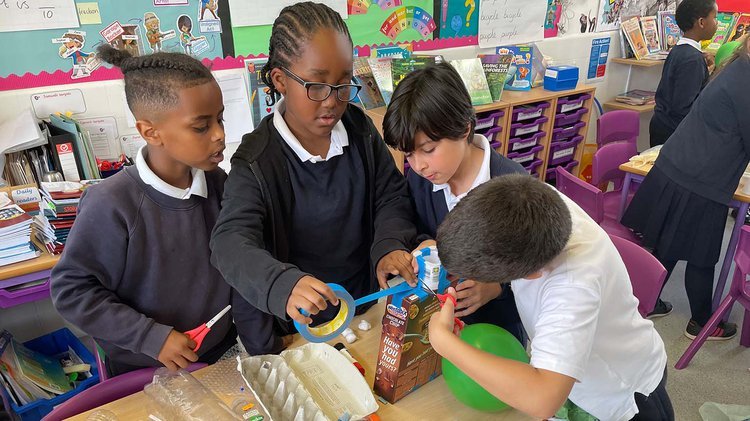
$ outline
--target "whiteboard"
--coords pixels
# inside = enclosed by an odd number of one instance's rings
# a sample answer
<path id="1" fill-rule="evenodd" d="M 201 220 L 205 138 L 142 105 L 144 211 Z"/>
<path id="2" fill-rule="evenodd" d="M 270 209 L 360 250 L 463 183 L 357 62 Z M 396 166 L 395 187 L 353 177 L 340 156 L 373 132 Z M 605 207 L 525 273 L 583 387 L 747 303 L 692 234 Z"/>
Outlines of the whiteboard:
<path id="1" fill-rule="evenodd" d="M 276 0 L 272 1 L 264 0 L 229 0 L 232 27 L 237 27 L 271 25 L 278 16 L 284 7 L 301 2 L 292 0 Z M 325 4 L 340 14 L 344 19 L 348 19 L 347 4 L 347 0 L 316 0 L 316 2 Z"/>
<path id="2" fill-rule="evenodd" d="M 66 28 L 78 28 L 79 24 L 76 5 L 73 0 L 0 0 L 0 32 L 10 32 Z"/>
<path id="3" fill-rule="evenodd" d="M 479 5 L 479 46 L 483 48 L 532 42 L 544 39 L 544 24 L 547 8 L 547 0 L 482 0 Z"/>

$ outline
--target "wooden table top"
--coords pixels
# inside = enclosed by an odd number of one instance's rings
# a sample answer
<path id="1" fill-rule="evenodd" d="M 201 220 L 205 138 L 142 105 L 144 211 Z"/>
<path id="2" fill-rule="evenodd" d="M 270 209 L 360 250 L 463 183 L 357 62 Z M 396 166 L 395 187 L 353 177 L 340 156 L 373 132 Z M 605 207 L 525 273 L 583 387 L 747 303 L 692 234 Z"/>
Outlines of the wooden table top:
<path id="1" fill-rule="evenodd" d="M 0 267 L 0 280 L 4 280 L 32 273 L 50 269 L 58 262 L 60 256 L 50 254 L 43 245 L 41 245 L 35 241 L 35 243 L 42 253 L 41 255 L 33 259 L 28 260 L 5 266 Z"/>
<path id="2" fill-rule="evenodd" d="M 619 169 L 623 171 L 641 176 L 646 176 L 653 166 L 653 165 L 640 166 L 631 162 L 627 162 L 620 165 Z M 750 195 L 743 193 L 738 186 L 738 188 L 733 195 L 733 199 L 742 202 L 750 203 Z"/>
<path id="3" fill-rule="evenodd" d="M 485 413 L 468 408 L 454 398 L 445 383 L 444 378 L 440 376 L 394 404 L 389 404 L 378 401 L 380 407 L 377 413 L 382 420 L 479 420 L 524 421 L 533 419 L 524 414 L 511 409 L 498 413 Z M 376 361 L 379 348 L 383 315 L 385 304 L 380 302 L 363 315 L 355 317 L 352 326 L 356 326 L 360 320 L 365 319 L 374 327 L 366 333 L 355 328 L 358 339 L 355 343 L 346 345 L 351 355 L 362 364 L 366 371 L 366 378 L 369 385 L 373 384 Z M 148 420 L 148 399 L 142 391 L 100 407 L 116 414 L 121 420 Z M 236 360 L 226 360 L 192 373 L 200 380 L 216 374 L 218 372 L 227 373 L 227 364 L 236 367 Z M 242 378 L 235 369 L 232 377 L 227 375 L 225 381 L 233 384 Z M 292 347 L 301 346 L 307 342 L 297 334 Z M 70 419 L 84 421 L 93 410 Z M 217 393 L 227 404 L 231 404 L 225 395 Z M 329 343 L 345 342 L 341 337 Z"/>

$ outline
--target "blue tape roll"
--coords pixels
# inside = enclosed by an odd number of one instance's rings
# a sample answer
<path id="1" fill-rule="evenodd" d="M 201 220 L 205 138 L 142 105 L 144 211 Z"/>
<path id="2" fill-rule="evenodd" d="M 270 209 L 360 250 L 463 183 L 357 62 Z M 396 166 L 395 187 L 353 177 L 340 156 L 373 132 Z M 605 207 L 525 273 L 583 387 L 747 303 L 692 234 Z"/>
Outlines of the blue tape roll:
<path id="1" fill-rule="evenodd" d="M 333 339 L 344 331 L 349 325 L 354 318 L 356 305 L 355 301 L 345 288 L 338 284 L 330 283 L 328 285 L 339 299 L 340 303 L 339 313 L 330 321 L 315 327 L 299 323 L 295 320 L 294 325 L 298 332 L 307 340 L 315 343 L 326 342 Z"/>

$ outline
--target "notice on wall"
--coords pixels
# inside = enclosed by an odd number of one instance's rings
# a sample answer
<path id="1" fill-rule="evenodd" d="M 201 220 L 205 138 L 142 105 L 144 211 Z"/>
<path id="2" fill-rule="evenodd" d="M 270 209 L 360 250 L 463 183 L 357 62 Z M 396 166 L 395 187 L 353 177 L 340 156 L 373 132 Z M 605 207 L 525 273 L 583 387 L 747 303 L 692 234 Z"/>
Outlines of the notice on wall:
<path id="1" fill-rule="evenodd" d="M 479 46 L 483 48 L 532 42 L 544 39 L 544 22 L 548 3 L 544 0 L 483 0 L 479 7 Z"/>
<path id="2" fill-rule="evenodd" d="M 13 1 L 0 1 L 0 32 L 10 32 L 66 28 L 79 28 L 78 11 L 73 0 L 15 0 Z"/>

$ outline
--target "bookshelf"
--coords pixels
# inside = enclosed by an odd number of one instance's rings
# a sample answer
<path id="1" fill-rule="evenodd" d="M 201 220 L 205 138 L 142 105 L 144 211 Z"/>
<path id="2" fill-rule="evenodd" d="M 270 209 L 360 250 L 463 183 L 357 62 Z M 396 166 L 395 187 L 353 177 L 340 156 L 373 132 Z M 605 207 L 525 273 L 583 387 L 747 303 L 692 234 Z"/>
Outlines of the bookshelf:
<path id="1" fill-rule="evenodd" d="M 634 58 L 612 58 L 611 61 L 615 63 L 639 67 L 653 67 L 661 65 L 664 63 L 664 60 L 650 60 L 646 59 L 638 60 Z"/>
<path id="2" fill-rule="evenodd" d="M 646 113 L 651 112 L 655 109 L 655 104 L 639 105 L 633 105 L 620 102 L 612 100 L 603 104 L 603 108 L 604 107 L 611 110 L 630 110 L 635 111 L 639 113 Z"/>

